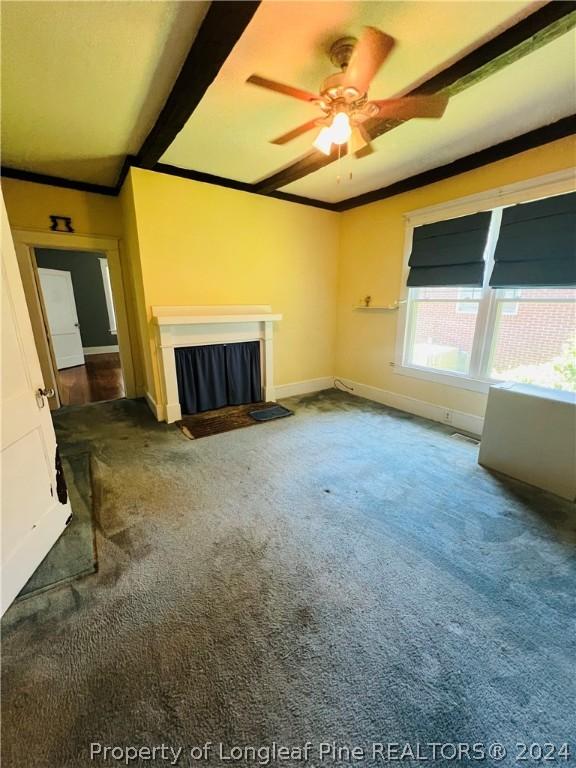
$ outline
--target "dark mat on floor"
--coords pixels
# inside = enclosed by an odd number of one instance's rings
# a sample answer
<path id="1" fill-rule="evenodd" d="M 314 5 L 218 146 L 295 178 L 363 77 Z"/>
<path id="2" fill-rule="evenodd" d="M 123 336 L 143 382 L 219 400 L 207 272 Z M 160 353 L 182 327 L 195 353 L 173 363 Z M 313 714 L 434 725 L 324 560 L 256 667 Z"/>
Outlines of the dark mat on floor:
<path id="1" fill-rule="evenodd" d="M 249 412 L 250 416 L 258 422 L 264 422 L 286 417 L 294 414 L 294 412 L 280 405 L 274 405 L 271 407 Z"/>
<path id="2" fill-rule="evenodd" d="M 249 414 L 279 406 L 273 402 L 252 403 L 226 407 L 219 409 L 191 415 L 183 415 L 181 421 L 177 423 L 182 432 L 190 439 L 196 439 L 255 425 L 259 423 Z"/>
<path id="3" fill-rule="evenodd" d="M 46 590 L 70 580 L 96 571 L 96 554 L 92 516 L 92 495 L 90 473 L 90 453 L 82 453 L 62 458 L 62 462 L 73 513 L 72 520 L 48 554 L 20 592 L 18 600 Z"/>

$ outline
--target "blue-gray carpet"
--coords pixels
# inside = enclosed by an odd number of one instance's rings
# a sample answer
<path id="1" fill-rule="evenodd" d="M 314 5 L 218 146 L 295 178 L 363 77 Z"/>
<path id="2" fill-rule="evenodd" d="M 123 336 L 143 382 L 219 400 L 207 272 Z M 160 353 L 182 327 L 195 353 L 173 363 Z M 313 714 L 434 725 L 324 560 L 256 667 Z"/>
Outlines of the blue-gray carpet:
<path id="1" fill-rule="evenodd" d="M 300 744 L 307 740 L 364 746 L 377 742 L 501 742 L 511 751 L 507 759 L 479 764 L 512 766 L 516 742 L 565 742 L 575 737 L 575 673 L 576 519 L 572 505 L 536 489 L 491 475 L 476 464 L 476 446 L 452 439 L 447 428 L 331 390 L 314 396 L 285 401 L 295 417 L 190 442 L 177 428 L 155 423 L 143 401 L 123 401 L 69 409 L 55 417 L 63 452 L 91 449 L 100 572 L 14 605 L 3 619 L 2 764 L 8 768 L 74 768 L 122 763 L 89 759 L 90 744 L 191 746 L 209 740 L 227 745 Z M 170 762 L 137 760 L 131 765 L 166 765 Z M 429 765 L 455 765 L 447 756 Z M 422 761 L 407 759 L 401 765 L 422 765 Z M 370 755 L 356 765 L 374 765 Z M 198 764 L 182 757 L 178 765 Z"/>

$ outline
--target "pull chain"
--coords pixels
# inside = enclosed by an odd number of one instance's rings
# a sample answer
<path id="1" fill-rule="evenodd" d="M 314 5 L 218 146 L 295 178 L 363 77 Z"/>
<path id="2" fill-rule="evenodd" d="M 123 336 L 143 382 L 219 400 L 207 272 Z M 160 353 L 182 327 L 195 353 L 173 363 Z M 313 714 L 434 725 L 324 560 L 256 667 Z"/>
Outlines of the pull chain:
<path id="1" fill-rule="evenodd" d="M 338 145 L 337 171 L 337 184 L 340 184 L 342 179 L 342 145 Z M 348 174 L 348 181 L 351 182 L 353 178 L 353 172 L 351 168 Z M 347 153 L 347 157 L 351 156 L 349 150 Z"/>

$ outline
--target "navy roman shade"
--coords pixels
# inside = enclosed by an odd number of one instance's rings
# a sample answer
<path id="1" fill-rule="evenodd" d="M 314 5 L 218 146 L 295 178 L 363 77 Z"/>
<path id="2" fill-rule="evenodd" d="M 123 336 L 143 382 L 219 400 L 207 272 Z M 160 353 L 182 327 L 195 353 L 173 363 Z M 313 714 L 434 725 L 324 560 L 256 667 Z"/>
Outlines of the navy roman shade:
<path id="1" fill-rule="evenodd" d="M 464 286 L 481 287 L 483 282 L 484 264 L 483 255 L 487 239 L 491 215 L 490 211 L 417 227 L 414 231 L 412 250 L 409 261 L 410 270 L 407 285 L 411 287 L 446 286 Z"/>
<path id="2" fill-rule="evenodd" d="M 490 280 L 490 286 L 495 288 L 506 287 L 561 287 L 576 285 L 576 192 L 517 205 L 504 209 L 498 242 L 495 253 L 495 264 Z"/>

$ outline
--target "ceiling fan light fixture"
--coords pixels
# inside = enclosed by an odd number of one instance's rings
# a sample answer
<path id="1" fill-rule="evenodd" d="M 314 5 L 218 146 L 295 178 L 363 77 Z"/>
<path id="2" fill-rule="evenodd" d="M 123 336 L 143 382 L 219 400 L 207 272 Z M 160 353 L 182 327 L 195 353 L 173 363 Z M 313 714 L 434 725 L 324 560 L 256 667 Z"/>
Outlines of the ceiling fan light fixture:
<path id="1" fill-rule="evenodd" d="M 331 127 L 323 127 L 314 141 L 313 146 L 327 156 L 330 155 L 331 150 L 333 141 L 333 136 L 332 132 Z"/>
<path id="2" fill-rule="evenodd" d="M 338 145 L 346 144 L 350 138 L 352 131 L 348 115 L 344 112 L 340 112 L 335 115 L 330 127 L 332 142 Z"/>
<path id="3" fill-rule="evenodd" d="M 379 135 L 380 125 L 372 125 L 371 120 L 376 119 L 387 129 L 389 121 L 402 122 L 416 118 L 441 118 L 448 104 L 448 96 L 437 93 L 429 94 L 409 93 L 403 97 L 388 99 L 370 99 L 369 92 L 372 82 L 395 46 L 395 39 L 375 27 L 367 26 L 359 39 L 348 37 L 337 40 L 330 49 L 330 60 L 340 71 L 330 75 L 323 81 L 318 94 L 253 74 L 247 79 L 249 83 L 315 106 L 323 113 L 271 141 L 275 145 L 283 145 L 317 128 L 321 128 L 312 145 L 327 156 L 332 155 L 333 145 L 340 146 L 348 144 L 347 153 L 362 158 L 374 152 L 371 140 L 374 134 Z M 343 153 L 338 149 L 338 159 Z"/>

